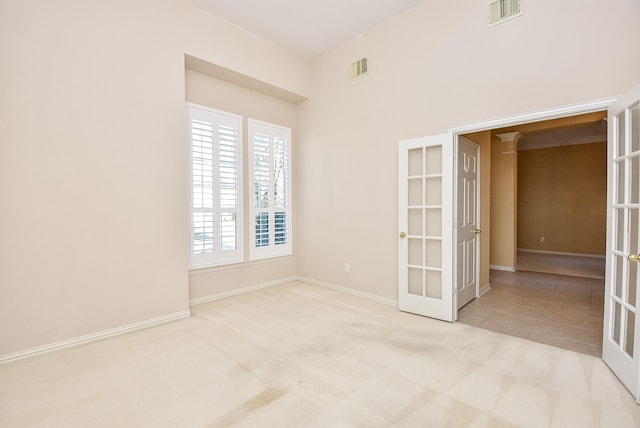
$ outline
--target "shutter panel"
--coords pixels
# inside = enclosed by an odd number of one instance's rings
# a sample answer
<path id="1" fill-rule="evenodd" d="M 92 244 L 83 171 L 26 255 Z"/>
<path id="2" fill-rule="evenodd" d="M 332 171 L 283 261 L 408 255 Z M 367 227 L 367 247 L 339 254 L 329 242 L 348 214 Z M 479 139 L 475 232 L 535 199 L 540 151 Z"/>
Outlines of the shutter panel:
<path id="1" fill-rule="evenodd" d="M 251 229 L 252 236 L 251 241 L 250 255 L 251 259 L 257 259 L 291 254 L 290 163 L 290 129 L 250 119 L 249 124 L 249 132 L 251 136 L 250 152 L 250 179 L 252 184 L 253 198 L 250 215 L 254 222 Z"/>
<path id="2" fill-rule="evenodd" d="M 213 266 L 219 264 L 238 262 L 242 260 L 241 241 L 242 196 L 241 175 L 241 117 L 190 104 L 188 108 L 191 164 L 191 267 Z"/>
<path id="3" fill-rule="evenodd" d="M 199 254 L 212 253 L 214 246 L 213 186 L 213 145 L 214 135 L 212 123 L 194 119 L 191 122 L 192 184 L 192 254 Z"/>

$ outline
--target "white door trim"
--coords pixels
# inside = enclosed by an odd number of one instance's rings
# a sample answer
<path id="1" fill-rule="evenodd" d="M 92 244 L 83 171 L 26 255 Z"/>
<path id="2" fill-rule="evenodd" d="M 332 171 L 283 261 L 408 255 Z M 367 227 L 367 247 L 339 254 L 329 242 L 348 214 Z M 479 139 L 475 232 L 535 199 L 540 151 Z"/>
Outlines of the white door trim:
<path id="1" fill-rule="evenodd" d="M 523 124 L 547 120 L 556 119 L 605 110 L 620 97 L 612 97 L 608 98 L 554 108 L 495 119 L 472 123 L 453 127 L 448 130 L 453 134 L 454 138 L 457 142 L 457 137 L 462 134 L 470 133 Z"/>
<path id="2" fill-rule="evenodd" d="M 567 117 L 607 110 L 619 97 L 612 97 L 596 100 L 537 111 L 500 118 L 487 120 L 463 125 L 455 126 L 448 130 L 452 134 L 456 153 L 458 137 L 464 134 L 489 130 L 499 128 Z M 457 255 L 452 251 L 453 263 L 451 271 L 457 273 Z M 457 202 L 454 195 L 452 199 L 452 211 L 457 213 Z M 453 232 L 452 242 L 456 242 L 455 229 Z M 454 166 L 453 174 L 457 177 L 457 166 Z M 457 319 L 457 310 L 454 306 L 454 319 Z M 456 286 L 454 281 L 451 285 L 453 293 Z"/>

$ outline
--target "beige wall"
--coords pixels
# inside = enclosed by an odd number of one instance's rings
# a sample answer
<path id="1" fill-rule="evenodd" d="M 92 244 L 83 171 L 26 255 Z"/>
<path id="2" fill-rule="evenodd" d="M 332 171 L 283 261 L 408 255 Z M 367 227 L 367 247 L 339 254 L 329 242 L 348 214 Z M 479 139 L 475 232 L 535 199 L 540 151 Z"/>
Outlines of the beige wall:
<path id="1" fill-rule="evenodd" d="M 640 43 L 640 4 L 635 0 L 596 2 L 542 0 L 528 4 L 524 16 L 487 30 L 485 2 L 432 0 L 381 24 L 308 63 L 267 42 L 200 9 L 186 0 L 59 0 L 5 0 L 0 3 L 0 299 L 0 355 L 186 310 L 189 297 L 187 205 L 188 201 L 184 53 L 311 99 L 298 107 L 294 168 L 296 273 L 391 299 L 397 299 L 397 148 L 398 140 L 444 132 L 452 126 L 620 94 L 638 82 L 640 63 L 637 53 Z M 192 277 L 191 292 L 205 294 L 219 289 L 209 281 L 247 285 L 282 268 L 283 276 L 295 269 L 286 263 L 235 271 L 231 280 L 222 275 Z M 370 75 L 352 82 L 347 79 L 350 62 L 368 56 Z M 352 273 L 343 273 L 344 262 L 351 262 Z M 598 61 L 583 62 L 598 51 Z M 615 79 L 606 79 L 615 63 Z"/>
<path id="2" fill-rule="evenodd" d="M 617 0 L 613 2 L 590 2 L 587 8 L 581 0 L 528 2 L 523 16 L 488 29 L 486 22 L 486 2 L 435 0 L 421 3 L 406 13 L 384 22 L 317 58 L 311 63 L 310 99 L 300 105 L 298 167 L 305 170 L 298 182 L 298 273 L 304 276 L 397 300 L 397 147 L 400 140 L 446 132 L 450 127 L 608 97 L 623 93 L 637 83 L 640 75 L 640 56 L 628 54 L 640 50 L 640 3 L 635 0 Z M 368 58 L 369 74 L 352 82 L 348 79 L 349 63 L 364 57 Z M 343 271 L 343 262 L 351 262 L 351 274 Z M 602 78 L 611 74 L 611 64 L 615 64 L 615 79 Z M 598 61 L 586 60 L 598 51 Z M 612 40 L 625 46 L 613 49 Z"/>
<path id="3" fill-rule="evenodd" d="M 292 128 L 292 158 L 295 159 L 296 149 L 296 105 L 187 69 L 185 77 L 187 101 L 233 113 L 243 116 L 243 153 L 248 153 L 248 142 L 247 120 L 252 118 Z M 285 278 L 294 276 L 296 272 L 295 256 L 256 263 L 246 263 L 220 268 L 192 271 L 189 278 L 189 299 L 196 299 L 225 293 L 242 288 L 258 285 Z M 245 213 L 244 218 L 244 240 L 245 260 L 249 260 L 249 227 L 250 221 L 248 215 L 249 194 L 245 191 L 244 200 Z M 244 183 L 248 182 L 249 166 L 245 155 L 243 167 Z M 296 180 L 297 171 L 293 169 L 293 184 Z M 294 239 L 293 252 L 296 253 L 295 234 L 293 234 Z M 295 217 L 296 213 L 294 208 L 293 215 L 295 229 Z"/>
<path id="4" fill-rule="evenodd" d="M 184 53 L 188 53 L 302 95 L 308 93 L 308 64 L 283 50 L 205 12 L 185 0 L 116 0 L 107 2 L 91 0 L 3 0 L 0 7 L 0 247 L 0 355 L 23 350 L 183 311 L 188 308 L 188 190 L 185 100 Z"/>
<path id="5" fill-rule="evenodd" d="M 521 151 L 518 157 L 518 248 L 548 251 L 605 255 L 606 223 L 606 142 Z M 545 237 L 544 244 L 539 241 L 541 236 Z"/>

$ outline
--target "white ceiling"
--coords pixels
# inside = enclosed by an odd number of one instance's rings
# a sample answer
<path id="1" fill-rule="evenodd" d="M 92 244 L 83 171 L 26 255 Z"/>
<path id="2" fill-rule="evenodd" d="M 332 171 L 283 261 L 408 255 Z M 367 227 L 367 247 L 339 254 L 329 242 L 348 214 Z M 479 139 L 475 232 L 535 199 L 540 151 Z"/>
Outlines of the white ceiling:
<path id="1" fill-rule="evenodd" d="M 310 59 L 335 46 L 355 36 L 370 27 L 386 19 L 399 14 L 422 2 L 424 0 L 191 0 L 192 2 L 226 20 L 236 24 L 257 35 L 281 45 L 303 58 Z"/>

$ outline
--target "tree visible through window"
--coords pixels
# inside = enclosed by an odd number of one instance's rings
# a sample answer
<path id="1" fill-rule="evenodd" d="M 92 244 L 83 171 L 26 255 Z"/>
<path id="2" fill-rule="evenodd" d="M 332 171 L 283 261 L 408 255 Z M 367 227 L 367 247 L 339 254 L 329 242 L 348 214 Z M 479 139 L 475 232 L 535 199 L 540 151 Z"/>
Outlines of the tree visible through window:
<path id="1" fill-rule="evenodd" d="M 250 216 L 254 221 L 251 231 L 251 241 L 252 245 L 250 251 L 251 259 L 265 258 L 291 254 L 290 165 L 290 145 L 291 129 L 250 119 L 249 123 L 250 147 L 250 181 L 253 193 L 250 208 Z"/>

